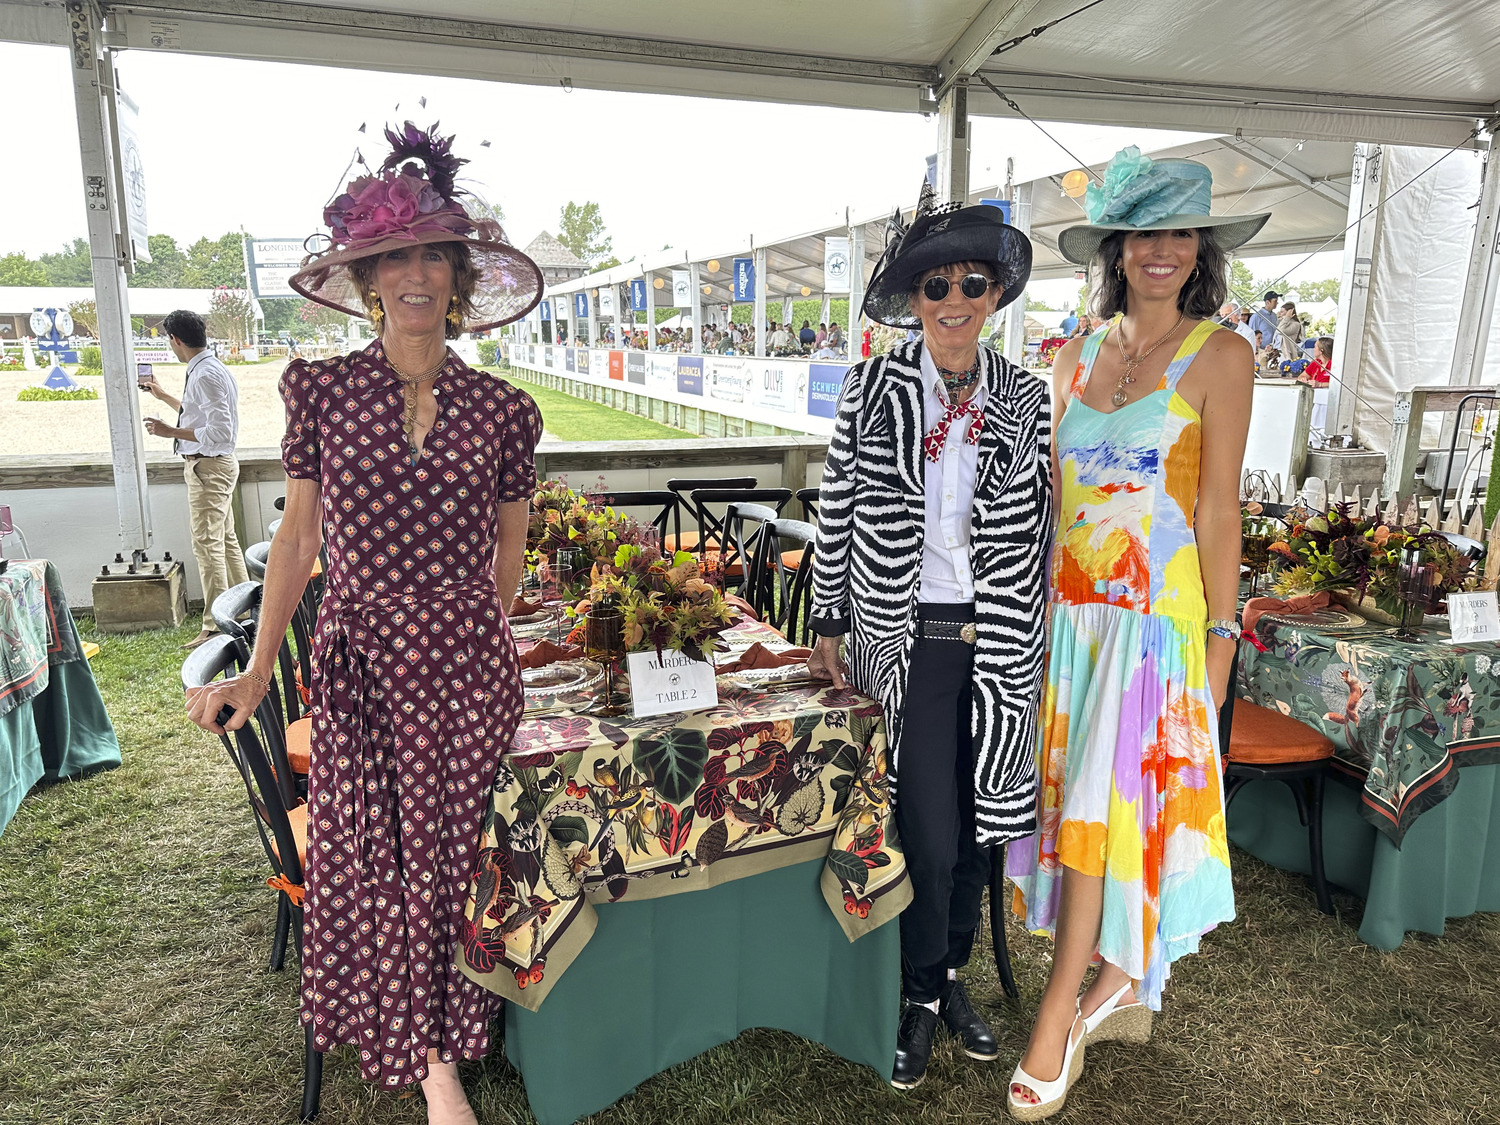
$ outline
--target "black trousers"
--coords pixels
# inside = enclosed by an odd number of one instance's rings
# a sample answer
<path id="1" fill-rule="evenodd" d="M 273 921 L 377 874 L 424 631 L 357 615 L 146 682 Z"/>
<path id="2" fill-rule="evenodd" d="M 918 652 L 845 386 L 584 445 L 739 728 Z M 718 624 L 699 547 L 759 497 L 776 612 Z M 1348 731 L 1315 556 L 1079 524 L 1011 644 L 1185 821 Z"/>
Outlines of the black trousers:
<path id="1" fill-rule="evenodd" d="M 989 880 L 989 855 L 976 842 L 974 803 L 974 760 L 971 729 L 973 645 L 960 640 L 923 639 L 919 636 L 913 645 L 896 765 L 898 777 L 896 819 L 913 891 L 913 901 L 900 916 L 904 995 L 913 1002 L 928 1003 L 938 999 L 949 969 L 966 965 L 980 918 L 983 891 Z M 919 604 L 918 616 L 927 620 L 972 621 L 973 605 Z"/>

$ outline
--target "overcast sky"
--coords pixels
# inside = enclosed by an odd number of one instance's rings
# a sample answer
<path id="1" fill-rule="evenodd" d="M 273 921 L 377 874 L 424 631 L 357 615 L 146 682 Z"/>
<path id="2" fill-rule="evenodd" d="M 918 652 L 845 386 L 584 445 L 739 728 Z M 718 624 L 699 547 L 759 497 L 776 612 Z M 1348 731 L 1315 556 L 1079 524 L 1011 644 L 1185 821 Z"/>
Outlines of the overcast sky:
<path id="1" fill-rule="evenodd" d="M 129 51 L 120 58 L 121 85 L 139 105 L 151 232 L 173 234 L 180 244 L 242 227 L 259 237 L 303 238 L 315 230 L 324 203 L 342 187 L 345 170 L 357 146 L 373 164 L 384 156 L 383 124 L 409 117 L 459 135 L 454 150 L 472 161 L 463 171 L 504 211 L 510 239 L 523 247 L 543 228 L 556 233 L 559 210 L 566 201 L 596 200 L 621 260 L 675 246 L 709 254 L 842 222 L 846 208 L 864 216 L 912 202 L 936 142 L 936 121 L 916 115 L 505 84 Z M 0 252 L 53 250 L 86 230 L 70 77 L 64 49 L 0 43 L 0 118 L 12 124 L 7 175 L 0 178 Z M 1007 157 L 1015 159 L 1017 181 L 1071 169 L 1073 160 L 1028 123 L 982 118 L 973 120 L 971 184 L 976 188 L 1004 180 Z M 1202 135 L 1062 125 L 1048 127 L 1083 160 L 1102 160 L 1127 143 L 1161 149 Z M 1292 278 L 1337 277 L 1340 255 L 1325 252 Z M 1077 292 L 1077 282 L 1046 282 L 1031 290 L 1044 300 Z M 1300 258 L 1269 258 L 1251 264 L 1260 276 L 1287 269 Z"/>

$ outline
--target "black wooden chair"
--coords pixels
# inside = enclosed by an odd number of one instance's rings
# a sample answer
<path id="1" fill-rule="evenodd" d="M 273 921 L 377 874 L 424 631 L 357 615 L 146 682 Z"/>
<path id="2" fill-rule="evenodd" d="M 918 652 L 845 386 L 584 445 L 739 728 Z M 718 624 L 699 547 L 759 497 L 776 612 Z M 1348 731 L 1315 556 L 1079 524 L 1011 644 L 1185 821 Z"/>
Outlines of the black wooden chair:
<path id="1" fill-rule="evenodd" d="M 810 647 L 812 640 L 810 617 L 812 563 L 817 528 L 804 521 L 777 518 L 763 524 L 750 572 L 768 588 L 765 599 L 768 609 L 762 616 L 793 644 Z"/>
<path id="2" fill-rule="evenodd" d="M 254 718 L 237 731 L 218 736 L 244 783 L 254 822 L 274 877 L 267 883 L 278 891 L 278 913 L 270 960 L 271 971 L 282 971 L 293 925 L 296 929 L 300 953 L 303 919 L 302 908 L 307 832 L 307 807 L 297 800 L 291 784 L 291 773 L 279 736 L 279 719 L 273 691 L 257 706 Z M 192 652 L 182 666 L 181 677 L 184 688 L 201 687 L 240 667 L 236 638 L 227 635 L 212 638 Z M 318 1115 L 321 1089 L 322 1054 L 314 1050 L 311 1027 L 304 1030 L 305 1071 L 301 1121 L 311 1121 Z M 226 708 L 218 717 L 221 724 L 231 718 Z"/>
<path id="3" fill-rule="evenodd" d="M 1219 717 L 1219 737 L 1224 766 L 1226 812 L 1241 789 L 1251 781 L 1277 781 L 1286 785 L 1294 798 L 1300 823 L 1308 829 L 1310 878 L 1320 912 L 1330 915 L 1334 913 L 1325 877 L 1322 841 L 1323 798 L 1328 763 L 1335 751 L 1334 743 L 1318 730 L 1275 709 L 1258 706 L 1248 699 L 1235 700 L 1241 647 L 1248 642 L 1242 639 L 1237 645 L 1232 659 L 1228 690 Z"/>
<path id="4" fill-rule="evenodd" d="M 785 488 L 727 488 L 723 489 L 696 489 L 689 497 L 689 508 L 697 528 L 698 546 L 695 550 L 702 565 L 709 570 L 716 561 L 726 581 L 741 578 L 749 557 L 740 550 L 741 544 L 730 541 L 726 520 L 730 504 L 742 507 L 748 503 L 771 507 L 779 519 L 783 507 L 792 500 L 792 490 Z"/>
<path id="5" fill-rule="evenodd" d="M 700 489 L 752 489 L 758 486 L 758 479 L 751 476 L 738 477 L 706 478 L 672 478 L 667 481 L 667 488 L 677 496 L 679 512 L 691 512 L 691 494 Z M 700 532 L 696 530 L 682 531 L 676 527 L 673 534 L 664 539 L 664 550 L 670 551 L 680 549 L 696 551 L 700 550 Z M 719 546 L 716 542 L 705 545 L 711 548 Z"/>
<path id="6" fill-rule="evenodd" d="M 795 497 L 802 506 L 806 514 L 807 522 L 816 523 L 818 514 L 817 510 L 820 490 L 816 487 L 807 487 L 796 490 Z"/>
<path id="7" fill-rule="evenodd" d="M 263 581 L 265 577 L 269 552 L 271 544 L 270 540 L 265 540 L 254 544 L 244 550 L 244 554 L 247 570 L 251 579 L 258 582 Z"/>
<path id="8" fill-rule="evenodd" d="M 757 549 L 766 525 L 778 519 L 779 513 L 776 508 L 752 502 L 734 502 L 726 506 L 724 517 L 724 548 L 720 555 L 729 561 L 724 568 L 724 580 L 726 591 L 731 589 L 749 603 L 762 620 L 768 620 L 769 609 L 774 603 L 766 600 L 771 590 L 768 559 L 760 559 L 758 565 L 747 569 L 745 562 L 754 563 L 757 557 Z"/>

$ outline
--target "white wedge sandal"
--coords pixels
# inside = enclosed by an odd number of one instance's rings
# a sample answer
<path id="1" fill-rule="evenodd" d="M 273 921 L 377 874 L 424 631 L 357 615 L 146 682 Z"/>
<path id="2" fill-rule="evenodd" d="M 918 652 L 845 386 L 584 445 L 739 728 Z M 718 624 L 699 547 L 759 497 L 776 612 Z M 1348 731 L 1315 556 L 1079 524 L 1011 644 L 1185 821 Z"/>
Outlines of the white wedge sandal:
<path id="1" fill-rule="evenodd" d="M 1080 1010 L 1075 1003 L 1075 1020 L 1069 1030 L 1069 1039 L 1058 1078 L 1047 1083 L 1032 1077 L 1018 1064 L 1013 1073 L 1007 1093 L 1007 1102 L 1010 1115 L 1019 1121 L 1038 1121 L 1052 1116 L 1063 1107 L 1069 1089 L 1082 1072 L 1087 1034 L 1086 1029 L 1073 1039 L 1074 1028 L 1084 1021 Z M 1018 1101 L 1013 1090 L 1018 1085 L 1029 1088 L 1039 1099 L 1035 1104 Z"/>
<path id="2" fill-rule="evenodd" d="M 1128 982 L 1091 1015 L 1084 1017 L 1086 1043 L 1091 1045 L 1102 1041 L 1117 1041 L 1143 1045 L 1150 1040 L 1153 1012 L 1138 1000 L 1122 1006 L 1118 1003 L 1133 986 Z"/>

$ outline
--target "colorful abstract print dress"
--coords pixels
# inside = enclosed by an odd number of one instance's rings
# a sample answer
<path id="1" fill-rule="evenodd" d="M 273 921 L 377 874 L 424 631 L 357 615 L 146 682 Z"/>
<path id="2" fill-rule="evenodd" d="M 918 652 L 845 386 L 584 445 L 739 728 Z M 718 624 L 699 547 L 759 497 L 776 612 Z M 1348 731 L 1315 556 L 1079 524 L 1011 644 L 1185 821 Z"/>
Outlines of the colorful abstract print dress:
<path id="1" fill-rule="evenodd" d="M 280 385 L 289 416 L 282 457 L 288 477 L 319 481 L 328 566 L 315 643 L 302 965 L 302 1022 L 311 1026 L 316 1050 L 354 1043 L 364 1077 L 392 1088 L 426 1077 L 429 1046 L 446 1062 L 485 1055 L 498 999 L 457 968 L 468 882 L 500 757 L 510 744 L 524 706 L 515 649 L 493 580 L 499 504 L 530 500 L 534 487 L 534 450 L 542 418 L 530 396 L 452 357 L 434 384 L 439 413 L 415 462 L 403 432 L 404 388 L 377 343 L 344 358 L 288 364 Z"/>
<path id="2" fill-rule="evenodd" d="M 1139 998 L 1156 1010 L 1173 960 L 1197 949 L 1201 935 L 1234 916 L 1217 743 L 1217 723 L 1205 672 L 1206 604 L 1193 528 L 1201 450 L 1201 420 L 1175 387 L 1215 325 L 1204 321 L 1189 334 L 1153 392 L 1106 415 L 1081 402 L 1089 375 L 1113 322 L 1086 339 L 1058 434 L 1060 517 L 1053 557 L 1053 606 L 1039 763 L 1038 833 L 1009 845 L 1006 869 L 1018 888 L 1016 908 L 1032 931 L 1054 933 L 1064 866 L 1106 880 L 1099 954 L 1140 982 Z"/>

